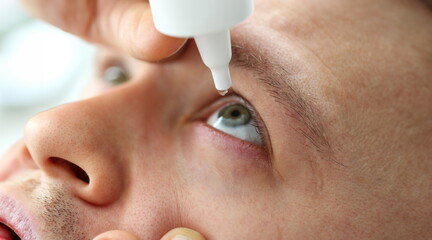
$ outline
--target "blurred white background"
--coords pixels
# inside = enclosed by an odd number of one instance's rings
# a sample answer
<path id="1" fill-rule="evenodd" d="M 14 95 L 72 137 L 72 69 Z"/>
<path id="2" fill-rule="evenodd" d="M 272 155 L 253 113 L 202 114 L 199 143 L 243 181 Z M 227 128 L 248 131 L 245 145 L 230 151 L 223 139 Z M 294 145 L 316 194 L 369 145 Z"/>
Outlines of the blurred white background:
<path id="1" fill-rule="evenodd" d="M 89 45 L 79 39 L 61 31 L 47 24 L 34 19 L 27 15 L 16 0 L 0 0 L 0 157 L 11 144 L 21 138 L 25 124 L 29 118 L 37 113 L 61 104 L 76 100 L 79 96 L 81 90 L 92 74 L 92 70 L 94 49 Z"/>

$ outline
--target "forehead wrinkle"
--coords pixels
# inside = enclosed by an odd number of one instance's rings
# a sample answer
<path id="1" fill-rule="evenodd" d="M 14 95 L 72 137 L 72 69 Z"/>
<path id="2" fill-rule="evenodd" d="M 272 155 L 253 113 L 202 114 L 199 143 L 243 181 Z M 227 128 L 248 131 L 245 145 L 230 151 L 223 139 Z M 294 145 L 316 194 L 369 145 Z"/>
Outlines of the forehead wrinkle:
<path id="1" fill-rule="evenodd" d="M 318 115 L 318 110 L 304 96 L 289 79 L 293 80 L 300 71 L 298 66 L 286 64 L 281 64 L 266 57 L 258 51 L 253 50 L 243 45 L 237 44 L 233 44 L 232 50 L 233 52 L 232 61 L 233 65 L 253 72 L 260 84 L 265 85 L 267 91 L 276 103 L 283 107 L 287 116 L 299 121 L 305 128 L 294 129 L 305 137 L 310 146 L 320 153 L 330 156 L 333 151 L 327 136 L 323 123 Z"/>

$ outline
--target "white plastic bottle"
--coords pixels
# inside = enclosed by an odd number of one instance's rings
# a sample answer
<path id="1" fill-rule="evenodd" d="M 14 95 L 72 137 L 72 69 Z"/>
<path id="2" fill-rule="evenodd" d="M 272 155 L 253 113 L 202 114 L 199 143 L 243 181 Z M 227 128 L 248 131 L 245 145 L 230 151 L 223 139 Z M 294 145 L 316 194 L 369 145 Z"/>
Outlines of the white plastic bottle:
<path id="1" fill-rule="evenodd" d="M 253 12 L 253 0 L 149 0 L 154 22 L 156 29 L 163 34 L 174 37 L 187 38 L 194 38 L 200 53 L 202 59 L 206 66 L 210 68 L 216 89 L 223 95 L 227 93 L 232 84 L 229 69 L 229 64 L 232 55 L 231 50 L 231 42 L 229 29 L 245 20 Z"/>

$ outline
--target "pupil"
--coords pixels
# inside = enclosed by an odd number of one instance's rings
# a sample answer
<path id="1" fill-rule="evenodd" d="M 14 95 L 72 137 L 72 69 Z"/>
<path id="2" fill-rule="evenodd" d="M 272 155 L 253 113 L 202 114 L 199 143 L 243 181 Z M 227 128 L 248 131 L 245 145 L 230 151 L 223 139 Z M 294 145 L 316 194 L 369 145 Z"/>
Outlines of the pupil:
<path id="1" fill-rule="evenodd" d="M 235 110 L 231 112 L 231 116 L 234 118 L 238 118 L 240 115 L 241 114 L 240 111 L 236 110 Z"/>

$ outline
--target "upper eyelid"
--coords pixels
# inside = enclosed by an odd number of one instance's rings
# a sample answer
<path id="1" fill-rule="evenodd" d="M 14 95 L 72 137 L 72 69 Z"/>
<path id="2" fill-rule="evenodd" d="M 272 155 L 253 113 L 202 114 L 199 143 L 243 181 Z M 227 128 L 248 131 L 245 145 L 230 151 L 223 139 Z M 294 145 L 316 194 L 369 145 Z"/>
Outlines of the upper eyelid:
<path id="1" fill-rule="evenodd" d="M 203 107 L 199 112 L 198 116 L 191 120 L 195 120 L 200 119 L 202 120 L 207 118 L 216 111 L 223 107 L 225 107 L 231 104 L 235 103 L 239 103 L 244 104 L 244 100 L 239 95 L 235 94 L 229 94 L 231 95 L 227 95 L 222 98 L 217 98 L 219 99 L 213 100 L 205 105 Z M 249 105 L 246 105 L 248 108 L 249 109 Z"/>
<path id="2" fill-rule="evenodd" d="M 208 117 L 215 112 L 220 109 L 236 103 L 239 103 L 245 106 L 251 113 L 254 121 L 258 121 L 261 123 L 263 122 L 257 110 L 245 99 L 241 96 L 237 94 L 234 94 L 226 96 L 224 98 L 220 99 L 217 100 L 208 107 L 206 107 L 207 111 L 204 111 L 204 114 L 202 114 L 201 118 L 206 118 Z"/>

